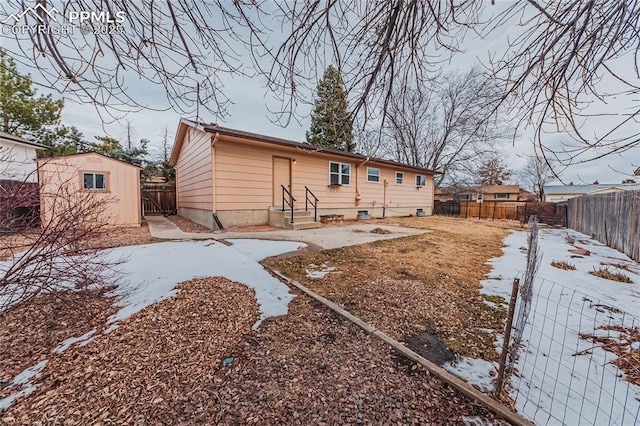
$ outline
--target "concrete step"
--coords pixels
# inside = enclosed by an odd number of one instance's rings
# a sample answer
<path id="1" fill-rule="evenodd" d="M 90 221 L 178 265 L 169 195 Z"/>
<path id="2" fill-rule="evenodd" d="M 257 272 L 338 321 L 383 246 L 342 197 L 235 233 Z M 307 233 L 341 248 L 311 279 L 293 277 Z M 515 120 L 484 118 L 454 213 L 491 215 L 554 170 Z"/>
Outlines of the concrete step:
<path id="1" fill-rule="evenodd" d="M 294 222 L 293 224 L 289 223 L 287 223 L 287 229 L 297 230 L 308 229 L 313 229 L 322 227 L 320 222 L 307 221 L 303 221 L 305 222 Z"/>

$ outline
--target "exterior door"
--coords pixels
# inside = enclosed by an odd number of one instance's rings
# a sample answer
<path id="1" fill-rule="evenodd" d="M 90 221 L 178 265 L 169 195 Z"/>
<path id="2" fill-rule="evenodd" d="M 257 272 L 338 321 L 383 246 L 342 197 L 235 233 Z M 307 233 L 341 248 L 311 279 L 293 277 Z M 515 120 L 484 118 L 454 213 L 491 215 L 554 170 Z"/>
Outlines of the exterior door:
<path id="1" fill-rule="evenodd" d="M 291 191 L 291 160 L 287 158 L 277 157 L 273 157 L 273 206 L 282 206 L 282 195 L 283 191 L 281 185 L 288 189 L 287 190 Z"/>

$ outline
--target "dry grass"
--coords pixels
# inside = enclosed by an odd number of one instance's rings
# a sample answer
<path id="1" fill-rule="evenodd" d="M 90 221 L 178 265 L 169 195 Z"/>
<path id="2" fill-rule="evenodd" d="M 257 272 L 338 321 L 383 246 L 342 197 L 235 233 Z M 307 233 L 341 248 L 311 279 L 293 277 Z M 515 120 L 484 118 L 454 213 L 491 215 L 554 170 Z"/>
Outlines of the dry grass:
<path id="1" fill-rule="evenodd" d="M 572 264 L 565 261 L 560 261 L 554 260 L 551 262 L 551 266 L 552 266 L 559 269 L 568 270 L 576 270 L 576 267 Z"/>
<path id="2" fill-rule="evenodd" d="M 324 296 L 401 341 L 421 332 L 428 331 L 435 332 L 452 350 L 465 355 L 492 360 L 497 358 L 493 335 L 479 330 L 481 328 L 502 329 L 506 312 L 503 305 L 495 307 L 488 306 L 479 292 L 479 283 L 491 269 L 486 260 L 501 255 L 502 241 L 510 229 L 521 226 L 515 221 L 487 221 L 431 216 L 423 218 L 397 218 L 373 221 L 381 224 L 413 227 L 432 230 L 428 234 L 372 243 L 358 246 L 329 250 L 300 257 L 266 261 L 272 266 Z M 338 269 L 322 279 L 306 278 L 305 270 L 310 263 L 329 265 Z"/>
<path id="3" fill-rule="evenodd" d="M 178 215 L 172 215 L 167 217 L 167 219 L 174 223 L 179 228 L 184 232 L 193 233 L 211 233 L 212 230 L 202 225 L 196 223 L 188 219 Z"/>
<path id="4" fill-rule="evenodd" d="M 593 271 L 588 273 L 597 277 L 614 281 L 630 284 L 634 282 L 626 275 L 622 273 L 618 272 L 612 272 L 607 265 L 606 266 L 596 269 L 595 266 Z"/>
<path id="5" fill-rule="evenodd" d="M 629 265 L 620 263 L 600 262 L 601 265 L 606 266 L 612 266 L 616 268 L 625 270 L 631 272 L 631 269 Z"/>
<path id="6" fill-rule="evenodd" d="M 607 337 L 584 334 L 580 334 L 581 338 L 596 343 L 600 343 L 602 348 L 607 351 L 614 353 L 618 358 L 610 362 L 626 373 L 624 379 L 633 384 L 640 387 L 640 349 L 631 347 L 632 342 L 640 342 L 640 328 L 623 327 L 616 325 L 611 326 L 603 326 L 598 328 L 602 330 L 609 330 L 620 333 L 618 338 Z"/>

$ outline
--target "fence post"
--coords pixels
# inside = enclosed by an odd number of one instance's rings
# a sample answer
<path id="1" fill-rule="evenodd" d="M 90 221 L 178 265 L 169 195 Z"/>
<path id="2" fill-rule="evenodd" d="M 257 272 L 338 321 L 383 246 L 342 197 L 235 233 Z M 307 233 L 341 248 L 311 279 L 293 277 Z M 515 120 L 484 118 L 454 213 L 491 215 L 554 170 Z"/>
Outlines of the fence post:
<path id="1" fill-rule="evenodd" d="M 512 291 L 509 306 L 507 321 L 505 327 L 505 331 L 503 345 L 500 359 L 498 376 L 496 384 L 495 395 L 498 400 L 502 393 L 506 363 L 507 353 L 508 353 L 511 334 L 516 301 L 517 301 L 517 295 L 519 288 L 519 279 L 515 278 L 513 282 Z"/>
<path id="2" fill-rule="evenodd" d="M 468 207 L 469 201 L 466 201 L 465 208 L 465 220 L 468 216 Z"/>
<path id="3" fill-rule="evenodd" d="M 494 201 L 493 211 L 492 218 L 493 222 L 495 219 L 495 213 L 497 202 L 498 201 Z"/>
<path id="4" fill-rule="evenodd" d="M 481 218 L 481 211 L 483 203 L 478 203 L 479 208 L 478 217 L 479 221 Z"/>

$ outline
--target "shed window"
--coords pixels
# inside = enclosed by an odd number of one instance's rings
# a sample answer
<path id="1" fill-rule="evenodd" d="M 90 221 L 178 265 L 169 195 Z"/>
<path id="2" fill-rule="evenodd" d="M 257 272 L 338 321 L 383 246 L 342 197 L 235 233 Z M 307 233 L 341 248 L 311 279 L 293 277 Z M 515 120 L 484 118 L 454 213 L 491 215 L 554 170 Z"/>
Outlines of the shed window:
<path id="1" fill-rule="evenodd" d="M 426 176 L 424 175 L 416 175 L 415 178 L 415 183 L 417 187 L 427 186 L 426 185 Z"/>
<path id="2" fill-rule="evenodd" d="M 102 173 L 83 173 L 83 185 L 84 189 L 97 190 L 106 190 L 106 175 Z"/>
<path id="3" fill-rule="evenodd" d="M 329 162 L 330 174 L 330 185 L 350 185 L 350 164 L 339 163 L 333 162 Z"/>
<path id="4" fill-rule="evenodd" d="M 379 183 L 380 179 L 380 169 L 377 168 L 367 167 L 367 182 Z"/>
<path id="5" fill-rule="evenodd" d="M 509 199 L 509 194 L 507 193 L 495 193 L 494 195 L 494 199 Z"/>
<path id="6" fill-rule="evenodd" d="M 395 175 L 395 183 L 399 185 L 401 185 L 403 184 L 403 180 L 404 176 L 402 172 L 396 172 Z"/>

